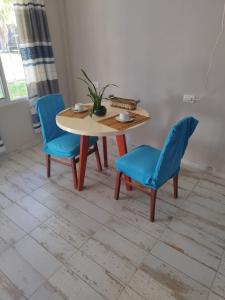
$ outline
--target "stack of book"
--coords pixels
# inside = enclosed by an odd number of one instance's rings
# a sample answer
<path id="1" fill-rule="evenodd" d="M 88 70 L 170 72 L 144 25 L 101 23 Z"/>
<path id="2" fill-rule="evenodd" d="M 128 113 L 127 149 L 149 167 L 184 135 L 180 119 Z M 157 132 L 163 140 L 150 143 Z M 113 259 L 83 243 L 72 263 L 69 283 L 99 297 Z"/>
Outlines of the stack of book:
<path id="1" fill-rule="evenodd" d="M 108 99 L 111 100 L 112 103 L 111 106 L 114 107 L 120 108 L 128 110 L 136 110 L 137 106 L 137 105 L 140 101 L 141 100 L 128 99 L 124 98 L 116 97 L 112 95 L 110 95 Z"/>

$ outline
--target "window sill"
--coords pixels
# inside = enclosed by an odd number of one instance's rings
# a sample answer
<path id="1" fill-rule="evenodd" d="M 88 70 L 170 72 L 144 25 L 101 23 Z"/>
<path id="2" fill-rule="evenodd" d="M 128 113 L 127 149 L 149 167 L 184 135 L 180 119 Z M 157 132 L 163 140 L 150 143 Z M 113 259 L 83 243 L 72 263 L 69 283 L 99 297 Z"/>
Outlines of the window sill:
<path id="1" fill-rule="evenodd" d="M 28 101 L 28 98 L 19 98 L 21 99 L 13 100 L 0 100 L 0 108 L 3 107 L 4 107 L 20 103 L 24 103 Z"/>

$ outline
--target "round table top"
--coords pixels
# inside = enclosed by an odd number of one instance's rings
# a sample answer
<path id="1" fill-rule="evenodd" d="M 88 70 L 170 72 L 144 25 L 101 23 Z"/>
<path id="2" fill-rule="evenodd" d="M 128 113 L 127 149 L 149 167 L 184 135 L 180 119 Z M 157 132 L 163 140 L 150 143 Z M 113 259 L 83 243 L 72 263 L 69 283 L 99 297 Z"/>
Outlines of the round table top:
<path id="1" fill-rule="evenodd" d="M 125 133 L 130 130 L 141 126 L 147 123 L 149 121 L 146 121 L 140 124 L 137 124 L 133 126 L 121 131 L 107 126 L 98 122 L 99 120 L 103 120 L 118 114 L 125 111 L 124 109 L 116 108 L 111 106 L 111 102 L 107 101 L 102 103 L 107 109 L 107 114 L 103 117 L 98 117 L 92 114 L 92 117 L 88 116 L 82 119 L 74 117 L 74 118 L 64 116 L 56 115 L 56 122 L 58 126 L 65 131 L 75 134 L 87 136 L 101 136 L 120 135 Z M 148 117 L 149 117 L 149 113 L 138 105 L 136 110 L 132 110 L 132 112 Z"/>

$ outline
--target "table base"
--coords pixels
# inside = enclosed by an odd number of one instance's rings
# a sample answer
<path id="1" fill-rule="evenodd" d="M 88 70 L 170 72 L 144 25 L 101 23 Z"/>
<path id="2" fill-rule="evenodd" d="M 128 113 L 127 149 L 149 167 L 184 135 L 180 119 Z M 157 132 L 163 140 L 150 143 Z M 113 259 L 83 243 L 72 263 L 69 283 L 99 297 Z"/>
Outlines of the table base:
<path id="1" fill-rule="evenodd" d="M 86 169 L 88 153 L 89 141 L 89 137 L 87 136 L 81 136 L 80 139 L 80 155 L 78 173 L 78 188 L 77 186 L 78 191 L 82 191 L 84 186 L 84 181 Z M 122 135 L 117 135 L 116 138 L 119 153 L 120 157 L 127 153 L 127 149 L 126 138 L 124 134 Z M 108 167 L 107 145 L 107 139 L 108 138 L 104 137 L 102 138 L 103 142 L 103 151 L 104 163 L 104 167 Z M 125 188 L 129 191 L 133 190 L 132 189 L 132 186 L 127 183 Z M 126 176 L 125 178 L 125 182 L 130 182 L 131 180 L 130 178 Z"/>

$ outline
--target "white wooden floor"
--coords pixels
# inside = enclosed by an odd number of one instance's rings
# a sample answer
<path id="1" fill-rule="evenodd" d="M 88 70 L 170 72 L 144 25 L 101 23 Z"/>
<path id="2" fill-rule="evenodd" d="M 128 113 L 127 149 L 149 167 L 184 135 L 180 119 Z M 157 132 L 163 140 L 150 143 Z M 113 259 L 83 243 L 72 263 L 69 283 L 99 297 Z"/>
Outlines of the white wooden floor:
<path id="1" fill-rule="evenodd" d="M 97 172 L 94 157 L 89 159 L 84 192 L 74 192 L 70 170 L 62 165 L 53 164 L 52 179 L 46 179 L 45 174 L 44 158 L 39 146 L 11 154 L 12 155 L 0 159 L 0 300 L 18 300 L 22 299 L 39 300 L 60 300 L 64 299 L 83 300 L 154 300 L 172 299 L 189 300 L 193 299 L 200 300 L 206 299 L 215 300 L 225 299 L 225 181 L 193 170 L 183 170 L 180 180 L 179 200 L 172 199 L 172 184 L 166 184 L 158 194 L 156 214 L 156 222 L 153 224 L 148 221 L 148 196 L 136 191 L 127 194 L 123 188 L 120 202 L 113 201 L 113 192 L 115 172 L 112 167 L 114 163 L 114 155 L 110 156 L 110 168 L 101 174 Z"/>

